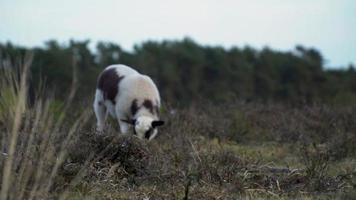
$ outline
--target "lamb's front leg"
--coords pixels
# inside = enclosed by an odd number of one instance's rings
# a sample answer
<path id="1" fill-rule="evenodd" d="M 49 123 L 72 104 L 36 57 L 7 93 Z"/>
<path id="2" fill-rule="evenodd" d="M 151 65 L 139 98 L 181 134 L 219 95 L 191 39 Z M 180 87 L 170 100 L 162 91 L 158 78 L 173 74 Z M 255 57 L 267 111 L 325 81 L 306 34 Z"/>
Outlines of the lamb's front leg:
<path id="1" fill-rule="evenodd" d="M 119 119 L 118 118 L 120 128 L 120 132 L 123 134 L 128 134 L 130 131 L 130 125 L 125 122 L 124 122 Z"/>
<path id="2" fill-rule="evenodd" d="M 104 129 L 106 119 L 107 115 L 107 111 L 105 107 L 102 102 L 96 101 L 94 103 L 94 110 L 97 120 L 97 131 L 102 132 Z"/>

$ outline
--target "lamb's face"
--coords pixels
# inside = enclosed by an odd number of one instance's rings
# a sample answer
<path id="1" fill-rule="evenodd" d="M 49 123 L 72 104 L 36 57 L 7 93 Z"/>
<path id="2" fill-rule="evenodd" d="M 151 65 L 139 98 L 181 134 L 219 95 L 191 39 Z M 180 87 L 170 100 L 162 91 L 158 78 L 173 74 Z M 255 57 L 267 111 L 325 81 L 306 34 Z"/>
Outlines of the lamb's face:
<path id="1" fill-rule="evenodd" d="M 156 128 L 152 128 L 152 125 L 153 119 L 149 117 L 143 116 L 136 119 L 134 127 L 136 135 L 141 139 L 145 139 L 144 138 L 149 140 L 154 138 L 157 133 L 157 132 Z M 153 134 L 154 133 L 156 134 Z"/>
<path id="2" fill-rule="evenodd" d="M 164 121 L 159 120 L 155 120 L 149 117 L 145 116 L 141 116 L 136 119 L 129 120 L 121 119 L 121 121 L 129 124 L 133 126 L 134 132 L 135 135 L 141 139 L 143 139 L 152 140 L 157 134 L 157 128 L 158 126 L 162 126 L 164 123 Z"/>

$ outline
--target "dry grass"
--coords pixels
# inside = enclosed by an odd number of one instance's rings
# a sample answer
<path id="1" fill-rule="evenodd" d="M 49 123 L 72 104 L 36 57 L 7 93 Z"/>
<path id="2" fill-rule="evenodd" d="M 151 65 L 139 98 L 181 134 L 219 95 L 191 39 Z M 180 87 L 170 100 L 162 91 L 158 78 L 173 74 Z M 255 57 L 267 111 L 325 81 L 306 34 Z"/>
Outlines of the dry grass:
<path id="1" fill-rule="evenodd" d="M 1 150 L 0 161 L 1 195 L 0 199 L 47 199 L 53 196 L 54 183 L 59 169 L 67 156 L 67 148 L 74 135 L 81 127 L 89 117 L 88 113 L 83 114 L 69 126 L 65 128 L 66 112 L 69 107 L 65 107 L 58 113 L 52 113 L 51 106 L 52 101 L 41 97 L 37 99 L 35 104 L 30 107 L 27 100 L 27 85 L 28 71 L 33 57 L 29 53 L 19 66 L 1 67 L 0 86 L 0 102 Z M 69 95 L 68 102 L 69 105 L 74 95 Z M 72 94 L 76 88 L 73 87 Z"/>
<path id="2" fill-rule="evenodd" d="M 156 140 L 149 143 L 130 137 L 117 136 L 117 132 L 110 127 L 103 137 L 88 130 L 80 131 L 81 139 L 72 145 L 73 150 L 69 157 L 73 158 L 64 164 L 65 168 L 63 174 L 67 170 L 80 169 L 83 158 L 88 154 L 94 154 L 96 158 L 87 169 L 87 173 L 77 191 L 72 193 L 74 199 L 79 194 L 84 197 L 111 199 L 141 199 L 145 198 L 156 199 L 200 199 L 272 198 L 312 198 L 316 197 L 331 198 L 342 198 L 355 188 L 355 166 L 356 162 L 352 158 L 354 154 L 345 155 L 343 160 L 350 160 L 350 167 L 342 167 L 332 173 L 329 170 L 339 163 L 339 159 L 333 160 L 329 145 L 331 141 L 318 145 L 306 143 L 302 140 L 297 143 L 289 143 L 278 141 L 272 142 L 268 139 L 259 141 L 256 139 L 238 143 L 231 141 L 229 135 L 224 136 L 213 135 L 215 129 L 213 120 L 204 115 L 201 111 L 186 110 L 178 111 L 173 115 L 168 114 L 164 117 L 169 122 Z M 206 119 L 212 123 L 204 123 Z"/>

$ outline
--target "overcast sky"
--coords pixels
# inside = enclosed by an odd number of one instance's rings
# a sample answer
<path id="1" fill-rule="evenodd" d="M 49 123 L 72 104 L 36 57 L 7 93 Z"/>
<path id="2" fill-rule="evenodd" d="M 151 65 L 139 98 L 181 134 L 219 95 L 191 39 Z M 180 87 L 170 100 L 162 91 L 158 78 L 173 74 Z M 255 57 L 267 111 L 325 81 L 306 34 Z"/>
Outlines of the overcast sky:
<path id="1" fill-rule="evenodd" d="M 0 0 L 0 42 L 10 41 L 17 44 L 29 46 L 40 46 L 48 39 L 56 39 L 62 42 L 66 42 L 70 39 L 89 39 L 94 42 L 101 41 L 111 41 L 119 44 L 127 50 L 131 50 L 133 45 L 149 39 L 159 40 L 166 39 L 180 39 L 186 36 L 190 37 L 201 44 L 220 45 L 227 47 L 249 45 L 259 49 L 267 46 L 279 50 L 291 50 L 298 44 L 319 49 L 324 56 L 327 65 L 332 67 L 345 66 L 352 62 L 356 65 L 356 0 L 177 0 L 173 1 L 165 0 L 45 0 Z"/>

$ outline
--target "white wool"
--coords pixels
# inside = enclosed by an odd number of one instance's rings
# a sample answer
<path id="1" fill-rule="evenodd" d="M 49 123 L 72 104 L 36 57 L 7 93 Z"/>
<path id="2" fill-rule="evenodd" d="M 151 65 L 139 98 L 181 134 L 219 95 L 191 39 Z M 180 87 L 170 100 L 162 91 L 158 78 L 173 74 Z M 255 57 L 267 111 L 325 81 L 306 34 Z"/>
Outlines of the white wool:
<path id="1" fill-rule="evenodd" d="M 155 85 L 151 79 L 147 76 L 139 74 L 135 74 L 130 76 L 125 77 L 121 82 L 119 86 L 119 94 L 116 99 L 118 103 L 117 104 L 116 108 L 119 113 L 126 114 L 126 111 L 130 110 L 131 104 L 134 99 L 137 99 L 139 106 L 146 99 L 150 100 L 153 102 L 158 102 L 158 106 L 160 106 L 160 100 L 159 93 Z M 150 117 L 157 117 L 150 114 L 147 110 L 143 109 L 136 114 L 152 116 Z M 134 115 L 130 117 L 135 117 Z"/>
<path id="2" fill-rule="evenodd" d="M 137 71 L 125 65 L 119 64 L 114 64 L 116 65 L 111 65 L 104 69 L 107 70 L 113 68 L 115 68 L 118 74 L 122 76 L 123 75 L 125 76 L 135 74 L 140 74 Z"/>

